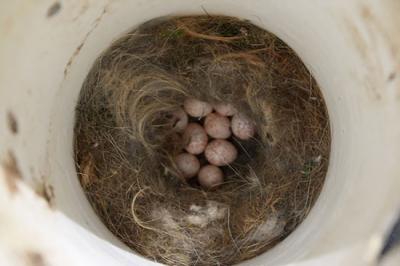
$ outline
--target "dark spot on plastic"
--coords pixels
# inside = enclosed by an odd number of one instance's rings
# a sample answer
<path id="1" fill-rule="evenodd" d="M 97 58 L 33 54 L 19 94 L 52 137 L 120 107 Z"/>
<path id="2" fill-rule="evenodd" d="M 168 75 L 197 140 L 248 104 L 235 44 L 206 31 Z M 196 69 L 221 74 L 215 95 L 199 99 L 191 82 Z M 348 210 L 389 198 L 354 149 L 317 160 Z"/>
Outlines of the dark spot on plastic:
<path id="1" fill-rule="evenodd" d="M 18 124 L 16 119 L 13 113 L 12 112 L 8 112 L 7 115 L 7 121 L 8 127 L 12 134 L 15 135 L 18 133 Z"/>
<path id="2" fill-rule="evenodd" d="M 15 156 L 12 151 L 9 151 L 5 159 L 1 161 L 3 162 L 1 164 L 4 170 L 5 174 L 5 178 L 6 184 L 11 194 L 15 194 L 17 191 L 17 180 L 22 179 L 21 171 L 19 169 L 17 161 Z"/>
<path id="3" fill-rule="evenodd" d="M 26 259 L 27 265 L 32 266 L 44 266 L 48 265 L 45 260 L 44 256 L 40 253 L 36 251 L 28 251 L 26 254 Z"/>
<path id="4" fill-rule="evenodd" d="M 47 202 L 49 205 L 49 207 L 53 208 L 54 206 L 54 199 L 55 197 L 54 188 L 53 186 L 46 183 L 43 185 L 43 189 L 41 195 Z"/>
<path id="5" fill-rule="evenodd" d="M 396 77 L 396 73 L 394 72 L 392 72 L 389 76 L 387 80 L 390 82 L 394 80 Z"/>
<path id="6" fill-rule="evenodd" d="M 400 246 L 400 213 L 397 220 L 390 230 L 387 236 L 384 244 L 380 254 L 380 259 L 381 259 L 392 250 L 396 249 L 394 248 Z"/>
<path id="7" fill-rule="evenodd" d="M 84 44 L 84 42 L 82 42 L 77 48 L 74 52 L 70 59 L 69 60 L 64 70 L 64 76 L 65 78 L 68 73 L 69 69 L 71 66 L 73 62 L 73 61 L 77 55 L 78 55 Z"/>
<path id="8" fill-rule="evenodd" d="M 47 16 L 48 18 L 52 17 L 58 13 L 61 9 L 61 4 L 60 2 L 56 2 L 52 4 L 49 8 L 47 12 Z"/>

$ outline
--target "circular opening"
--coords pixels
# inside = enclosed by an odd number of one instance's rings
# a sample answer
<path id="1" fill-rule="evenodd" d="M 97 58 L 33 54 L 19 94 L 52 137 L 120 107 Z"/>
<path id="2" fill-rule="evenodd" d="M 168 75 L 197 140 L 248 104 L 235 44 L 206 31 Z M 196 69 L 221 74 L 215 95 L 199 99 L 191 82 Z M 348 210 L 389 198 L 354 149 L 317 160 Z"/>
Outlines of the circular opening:
<path id="1" fill-rule="evenodd" d="M 271 248 L 291 233 L 309 212 L 321 189 L 327 170 L 330 145 L 330 129 L 325 105 L 316 82 L 295 53 L 280 39 L 248 22 L 229 17 L 196 16 L 151 20 L 119 39 L 97 59 L 83 86 L 78 105 L 75 132 L 75 154 L 80 181 L 92 205 L 109 230 L 135 251 L 155 260 L 172 265 L 210 265 L 217 264 L 230 265 L 256 256 Z"/>

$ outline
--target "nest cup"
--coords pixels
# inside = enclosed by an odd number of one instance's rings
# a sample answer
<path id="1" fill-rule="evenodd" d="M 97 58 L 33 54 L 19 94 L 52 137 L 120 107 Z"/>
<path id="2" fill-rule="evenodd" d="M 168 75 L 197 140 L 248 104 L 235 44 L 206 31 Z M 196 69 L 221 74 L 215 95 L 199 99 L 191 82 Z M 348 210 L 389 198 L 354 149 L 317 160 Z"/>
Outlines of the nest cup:
<path id="1" fill-rule="evenodd" d="M 229 17 L 194 16 L 167 18 L 148 22 L 114 42 L 96 61 L 82 88 L 76 111 L 75 140 L 75 158 L 80 181 L 91 204 L 106 226 L 129 247 L 147 257 L 169 265 L 231 265 L 261 254 L 289 235 L 307 215 L 320 192 L 328 166 L 330 143 L 329 122 L 324 102 L 316 82 L 296 54 L 276 36 L 245 21 Z M 222 102 L 230 103 L 240 112 L 254 121 L 257 133 L 251 140 L 243 141 L 231 136 L 230 140 L 236 147 L 240 156 L 234 163 L 223 167 L 225 182 L 215 190 L 205 190 L 194 180 L 185 181 L 179 174 L 173 159 L 184 147 L 179 134 L 174 132 L 171 114 L 183 105 L 184 100 L 190 97 L 214 104 Z M 193 123 L 199 119 L 191 118 Z"/>

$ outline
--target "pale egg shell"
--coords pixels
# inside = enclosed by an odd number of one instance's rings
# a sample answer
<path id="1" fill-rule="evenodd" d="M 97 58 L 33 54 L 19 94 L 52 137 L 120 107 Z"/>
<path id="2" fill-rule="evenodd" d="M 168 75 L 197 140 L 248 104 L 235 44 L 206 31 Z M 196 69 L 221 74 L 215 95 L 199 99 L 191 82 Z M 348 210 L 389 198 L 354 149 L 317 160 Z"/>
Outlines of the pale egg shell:
<path id="1" fill-rule="evenodd" d="M 218 113 L 223 116 L 232 116 L 236 114 L 237 112 L 236 108 L 231 104 L 229 103 L 219 102 L 221 103 L 214 104 L 214 110 Z"/>
<path id="2" fill-rule="evenodd" d="M 213 138 L 220 139 L 225 139 L 230 137 L 231 135 L 230 125 L 230 121 L 227 117 L 220 115 L 216 113 L 210 113 L 205 119 L 204 126 L 205 130 L 209 136 Z"/>
<path id="3" fill-rule="evenodd" d="M 175 157 L 175 163 L 179 171 L 182 175 L 183 177 L 187 179 L 196 176 L 200 168 L 200 163 L 197 157 L 191 154 L 187 153 L 182 153 Z"/>
<path id="4" fill-rule="evenodd" d="M 247 140 L 253 137 L 255 134 L 256 129 L 254 123 L 249 118 L 244 115 L 240 113 L 238 113 L 232 117 L 231 124 L 232 133 L 238 138 L 243 140 Z"/>
<path id="5" fill-rule="evenodd" d="M 190 153 L 193 154 L 197 154 L 195 155 L 202 153 L 205 149 L 208 142 L 208 137 L 206 132 L 203 127 L 199 124 L 195 123 L 189 123 L 185 130 L 183 134 L 183 139 L 185 146 L 185 150 Z"/>
<path id="6" fill-rule="evenodd" d="M 197 117 L 200 118 L 205 116 L 212 112 L 212 107 L 209 103 L 192 98 L 189 98 L 184 101 L 184 109 L 186 113 L 193 117 Z"/>
<path id="7" fill-rule="evenodd" d="M 174 123 L 173 125 L 173 129 L 177 132 L 183 132 L 186 128 L 188 124 L 188 116 L 185 111 L 181 108 L 178 109 L 172 112 L 173 121 Z"/>
<path id="8" fill-rule="evenodd" d="M 219 166 L 227 165 L 232 163 L 237 157 L 237 151 L 234 145 L 228 141 L 220 139 L 215 139 L 217 140 L 214 140 L 208 144 L 205 150 L 205 157 L 207 158 L 208 162 L 214 165 Z"/>
<path id="9" fill-rule="evenodd" d="M 214 188 L 222 184 L 224 180 L 224 176 L 222 171 L 219 167 L 212 165 L 206 165 L 201 168 L 198 174 L 198 180 L 201 186 L 202 186 L 209 189 Z"/>

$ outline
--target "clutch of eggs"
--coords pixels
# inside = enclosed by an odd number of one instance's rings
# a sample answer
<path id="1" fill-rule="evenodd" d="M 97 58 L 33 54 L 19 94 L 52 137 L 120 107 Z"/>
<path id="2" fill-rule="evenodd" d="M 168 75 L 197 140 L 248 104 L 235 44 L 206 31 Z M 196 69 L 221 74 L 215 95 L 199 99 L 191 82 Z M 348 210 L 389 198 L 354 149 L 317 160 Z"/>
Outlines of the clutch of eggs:
<path id="1" fill-rule="evenodd" d="M 176 109 L 172 114 L 174 131 L 181 133 L 185 151 L 175 157 L 175 163 L 177 168 L 182 176 L 187 179 L 197 176 L 200 185 L 207 189 L 211 189 L 220 186 L 224 181 L 224 174 L 220 167 L 233 163 L 238 156 L 238 152 L 236 148 L 228 139 L 233 135 L 241 140 L 247 140 L 253 137 L 256 131 L 254 122 L 246 116 L 238 111 L 232 104 L 228 103 L 220 102 L 213 105 L 204 101 L 193 98 L 188 98 L 184 101 L 183 108 Z M 201 166 L 197 156 L 203 153 L 209 164 Z M 198 119 L 199 123 L 189 122 L 189 116 Z M 200 124 L 201 119 L 204 118 L 204 124 Z M 213 139 L 209 142 L 209 138 Z"/>

